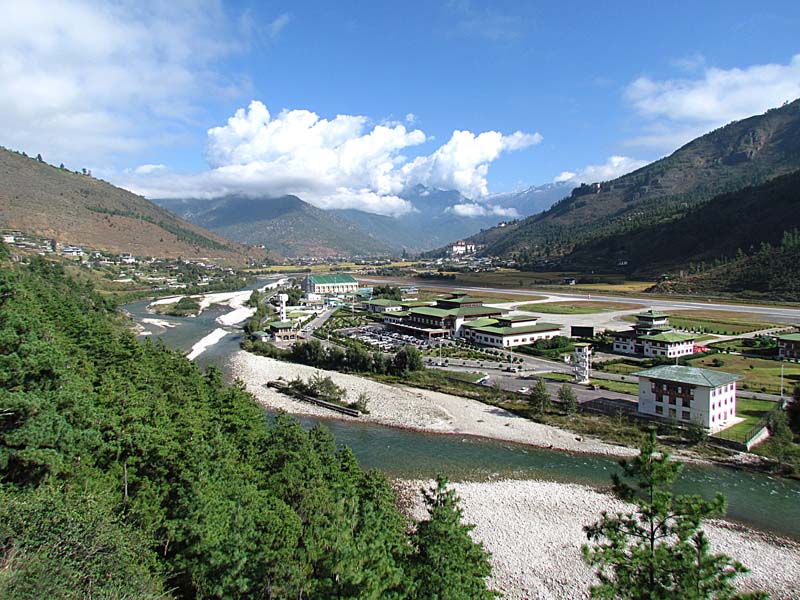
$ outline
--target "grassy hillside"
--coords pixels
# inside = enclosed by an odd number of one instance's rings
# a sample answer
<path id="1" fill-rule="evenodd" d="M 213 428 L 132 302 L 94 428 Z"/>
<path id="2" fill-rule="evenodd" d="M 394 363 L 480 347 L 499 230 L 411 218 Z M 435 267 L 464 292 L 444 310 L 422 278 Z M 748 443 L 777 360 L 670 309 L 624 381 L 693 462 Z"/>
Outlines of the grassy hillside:
<path id="1" fill-rule="evenodd" d="M 263 244 L 285 256 L 292 257 L 315 256 L 382 255 L 391 254 L 394 250 L 390 245 L 377 237 L 371 235 L 353 223 L 329 211 L 323 211 L 292 195 L 276 198 L 250 197 L 233 195 L 210 200 L 200 199 L 156 200 L 159 204 L 192 222 L 227 238 L 249 244 Z"/>
<path id="2" fill-rule="evenodd" d="M 476 240 L 489 243 L 486 254 L 503 255 L 518 254 L 524 263 L 533 266 L 547 257 L 566 255 L 578 245 L 597 239 L 636 230 L 642 227 L 672 220 L 683 215 L 693 207 L 718 195 L 758 184 L 800 168 L 800 99 L 764 114 L 732 123 L 692 141 L 669 156 L 613 181 L 578 188 L 547 211 L 524 220 L 502 232 L 494 231 Z"/>
<path id="3" fill-rule="evenodd" d="M 235 264 L 245 264 L 247 249 L 180 219 L 146 199 L 89 176 L 77 174 L 4 149 L 0 149 L 0 227 L 22 231 L 26 234 L 118 253 L 127 252 L 141 256 L 203 258 Z"/>

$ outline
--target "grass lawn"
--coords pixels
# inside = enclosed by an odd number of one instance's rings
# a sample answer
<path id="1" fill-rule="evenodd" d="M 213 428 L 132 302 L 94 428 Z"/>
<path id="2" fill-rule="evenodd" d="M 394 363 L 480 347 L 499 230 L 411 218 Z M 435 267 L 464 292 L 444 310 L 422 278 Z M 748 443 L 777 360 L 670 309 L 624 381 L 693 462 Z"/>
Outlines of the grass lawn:
<path id="1" fill-rule="evenodd" d="M 764 321 L 762 315 L 750 313 L 732 313 L 724 311 L 696 310 L 694 311 L 675 311 L 670 313 L 670 324 L 680 329 L 705 329 L 711 332 L 734 335 L 774 327 L 775 324 Z"/>
<path id="2" fill-rule="evenodd" d="M 563 373 L 549 372 L 551 373 L 544 373 L 541 377 L 548 380 L 571 382 L 575 381 L 575 377 L 569 374 Z"/>
<path id="3" fill-rule="evenodd" d="M 767 393 L 780 394 L 780 388 L 781 362 L 767 359 L 745 357 L 737 355 L 716 354 L 687 360 L 687 364 L 691 366 L 711 369 L 743 376 L 743 380 L 739 382 L 739 388 L 755 391 L 763 391 Z M 784 363 L 784 383 L 785 393 L 791 392 L 795 385 L 800 383 L 800 365 L 792 363 Z M 723 364 L 719 367 L 714 367 L 711 362 L 718 358 Z"/>
<path id="4" fill-rule="evenodd" d="M 744 418 L 745 420 L 721 432 L 719 436 L 728 439 L 744 441 L 745 437 L 756 424 L 771 410 L 776 406 L 775 402 L 764 400 L 758 400 L 737 398 L 737 417 Z"/>
<path id="5" fill-rule="evenodd" d="M 639 390 L 638 383 L 616 382 L 618 381 L 602 380 L 591 380 L 598 388 L 610 391 L 638 396 Z"/>
<path id="6" fill-rule="evenodd" d="M 644 369 L 642 365 L 624 362 L 614 363 L 603 366 L 602 372 L 612 373 L 622 375 L 628 375 Z"/>
<path id="7" fill-rule="evenodd" d="M 617 302 L 612 302 L 590 301 L 589 300 L 576 302 L 562 301 L 523 305 L 518 309 L 533 312 L 552 314 L 589 314 L 627 310 L 633 310 L 642 308 L 642 305 Z"/>

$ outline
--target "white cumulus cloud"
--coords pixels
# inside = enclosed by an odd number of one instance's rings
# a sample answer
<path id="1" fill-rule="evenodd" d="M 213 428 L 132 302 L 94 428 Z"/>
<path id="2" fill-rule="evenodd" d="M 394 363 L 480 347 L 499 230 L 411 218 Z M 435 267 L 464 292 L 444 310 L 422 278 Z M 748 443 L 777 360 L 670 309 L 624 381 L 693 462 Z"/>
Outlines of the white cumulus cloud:
<path id="1" fill-rule="evenodd" d="M 184 135 L 201 110 L 200 105 L 210 96 L 228 94 L 231 88 L 229 80 L 215 71 L 220 61 L 237 51 L 238 43 L 229 39 L 225 12 L 216 0 L 177 0 L 165 3 L 149 0 L 105 3 L 89 0 L 33 1 L 0 0 L 0 128 L 5 146 L 42 153 L 49 162 L 82 162 L 75 166 L 91 165 L 118 153 L 137 152 L 156 143 L 172 142 Z"/>
<path id="2" fill-rule="evenodd" d="M 598 165 L 589 165 L 577 171 L 564 171 L 554 179 L 554 183 L 569 183 L 576 186 L 582 183 L 593 183 L 611 180 L 631 172 L 648 164 L 650 161 L 635 159 L 630 157 L 614 155 L 608 158 L 605 163 Z"/>
<path id="3" fill-rule="evenodd" d="M 770 64 L 754 65 L 744 68 L 723 69 L 712 67 L 704 68 L 703 77 L 659 80 L 641 76 L 626 87 L 625 97 L 645 122 L 645 133 L 629 141 L 629 145 L 655 146 L 672 149 L 696 136 L 732 121 L 764 112 L 768 109 L 800 97 L 800 53 L 785 64 Z"/>
<path id="4" fill-rule="evenodd" d="M 367 117 L 355 115 L 338 115 L 328 120 L 307 109 L 284 110 L 273 116 L 264 103 L 254 99 L 246 108 L 241 108 L 223 125 L 209 129 L 206 158 L 211 169 L 204 173 L 183 176 L 162 172 L 158 176 L 125 181 L 126 187 L 150 197 L 215 196 L 236 192 L 274 196 L 292 193 L 321 208 L 355 208 L 385 215 L 398 215 L 414 210 L 413 205 L 400 197 L 404 189 L 417 184 L 456 190 L 473 200 L 488 194 L 487 176 L 490 163 L 506 152 L 523 149 L 542 140 L 540 135 L 518 132 L 508 135 L 493 131 L 477 134 L 467 131 L 455 131 L 449 141 L 430 154 L 409 159 L 404 152 L 429 140 L 423 131 L 395 122 L 373 125 Z M 506 210 L 481 205 L 483 211 Z"/>
<path id="5" fill-rule="evenodd" d="M 134 169 L 134 173 L 143 175 L 152 173 L 166 169 L 166 166 L 162 164 L 144 164 Z"/>
<path id="6" fill-rule="evenodd" d="M 468 217 L 494 216 L 512 218 L 520 217 L 518 212 L 514 207 L 505 208 L 497 205 L 476 203 L 462 203 L 448 207 L 447 211 L 455 214 L 459 216 Z"/>

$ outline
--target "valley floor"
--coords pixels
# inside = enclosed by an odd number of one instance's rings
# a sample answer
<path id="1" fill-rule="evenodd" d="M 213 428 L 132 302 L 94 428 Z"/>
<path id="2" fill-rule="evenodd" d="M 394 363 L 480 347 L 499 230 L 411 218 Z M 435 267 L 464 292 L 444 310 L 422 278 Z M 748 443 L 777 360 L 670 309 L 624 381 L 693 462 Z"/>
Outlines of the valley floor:
<path id="1" fill-rule="evenodd" d="M 589 586 L 595 582 L 592 569 L 583 562 L 580 548 L 587 540 L 582 528 L 597 521 L 602 511 L 626 511 L 630 508 L 612 496 L 582 485 L 530 480 L 503 480 L 490 482 L 465 482 L 452 484 L 461 500 L 464 521 L 476 525 L 471 535 L 490 551 L 493 570 L 491 586 L 509 600 L 568 600 L 589 598 Z M 723 521 L 709 519 L 703 527 L 711 542 L 711 551 L 724 553 L 743 563 L 751 572 L 736 579 L 742 591 L 767 591 L 772 600 L 795 600 L 800 589 L 800 544 L 794 541 L 739 527 Z M 407 511 L 414 518 L 425 518 L 425 510 L 418 490 L 422 487 L 430 487 L 433 481 L 404 481 L 395 482 Z"/>

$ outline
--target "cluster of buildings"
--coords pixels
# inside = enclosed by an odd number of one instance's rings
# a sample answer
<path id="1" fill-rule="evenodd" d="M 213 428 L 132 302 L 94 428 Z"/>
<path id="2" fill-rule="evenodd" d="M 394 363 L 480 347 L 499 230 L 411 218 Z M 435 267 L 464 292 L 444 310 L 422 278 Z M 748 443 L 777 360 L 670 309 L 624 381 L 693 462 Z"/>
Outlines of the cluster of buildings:
<path id="1" fill-rule="evenodd" d="M 451 298 L 441 298 L 431 302 L 417 301 L 398 301 L 383 299 L 368 300 L 362 304 L 366 310 L 383 314 L 384 322 L 388 327 L 428 339 L 441 338 L 462 339 L 480 345 L 507 348 L 530 344 L 540 339 L 547 339 L 561 334 L 562 325 L 539 322 L 537 315 L 525 314 L 514 315 L 503 309 L 485 305 L 480 298 L 463 296 Z"/>
<path id="2" fill-rule="evenodd" d="M 651 309 L 643 313 L 636 315 L 636 322 L 629 331 L 617 332 L 612 333 L 614 352 L 622 354 L 638 355 L 650 358 L 677 358 L 693 354 L 695 350 L 696 335 L 675 331 L 669 324 L 669 315 Z"/>

